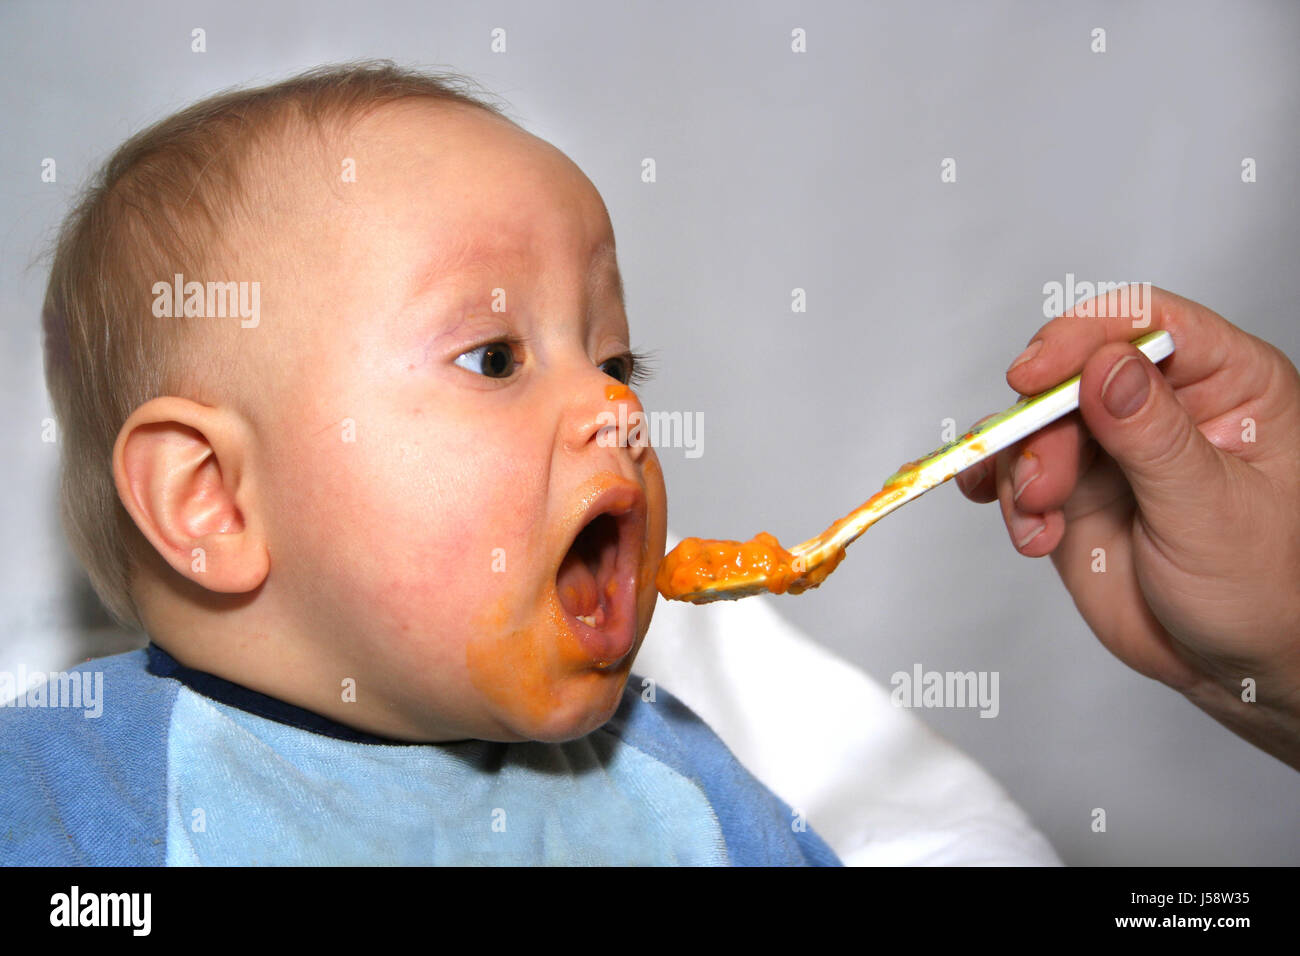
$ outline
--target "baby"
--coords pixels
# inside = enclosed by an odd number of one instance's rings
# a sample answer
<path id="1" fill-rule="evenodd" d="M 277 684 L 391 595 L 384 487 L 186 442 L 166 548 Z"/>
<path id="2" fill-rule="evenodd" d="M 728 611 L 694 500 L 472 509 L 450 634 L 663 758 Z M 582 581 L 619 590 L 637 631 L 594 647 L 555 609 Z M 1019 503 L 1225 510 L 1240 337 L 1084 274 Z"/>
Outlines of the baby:
<path id="1" fill-rule="evenodd" d="M 45 307 L 46 374 L 62 430 L 64 524 L 98 594 L 117 618 L 148 633 L 146 649 L 81 665 L 104 676 L 102 717 L 48 707 L 0 709 L 0 862 L 53 864 L 838 863 L 833 852 L 678 700 L 629 673 L 651 620 L 665 538 L 666 491 L 654 450 L 610 431 L 644 373 L 631 346 L 610 220 L 597 190 L 570 160 L 455 82 L 373 62 L 320 69 L 273 86 L 212 97 L 142 132 L 119 149 L 60 234 Z"/>

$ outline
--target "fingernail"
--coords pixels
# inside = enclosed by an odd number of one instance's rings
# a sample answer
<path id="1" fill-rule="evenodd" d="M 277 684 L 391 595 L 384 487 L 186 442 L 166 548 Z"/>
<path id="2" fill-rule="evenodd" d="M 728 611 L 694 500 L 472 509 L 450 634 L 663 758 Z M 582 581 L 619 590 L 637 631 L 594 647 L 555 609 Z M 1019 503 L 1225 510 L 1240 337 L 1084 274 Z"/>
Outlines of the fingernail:
<path id="1" fill-rule="evenodd" d="M 1041 475 L 1041 470 L 1033 453 L 1026 449 L 1016 463 L 1013 469 L 1013 503 L 1018 500 L 1025 488 Z"/>
<path id="2" fill-rule="evenodd" d="M 957 476 L 956 480 L 963 491 L 968 492 L 978 485 L 983 480 L 987 473 L 987 463 L 980 463 L 962 472 Z"/>
<path id="3" fill-rule="evenodd" d="M 1113 417 L 1121 419 L 1129 417 L 1135 413 L 1144 405 L 1150 386 L 1148 375 L 1135 356 L 1129 355 L 1118 361 L 1109 372 L 1102 386 L 1101 396 L 1103 405 Z"/>
<path id="4" fill-rule="evenodd" d="M 1041 348 L 1042 344 L 1041 338 L 1029 344 L 1026 348 L 1011 364 L 1007 369 L 1008 373 L 1015 368 L 1033 358 Z"/>
<path id="5" fill-rule="evenodd" d="M 1011 521 L 1013 533 L 1015 536 L 1016 548 L 1021 549 L 1045 530 L 1045 523 L 1036 516 L 1021 515 L 1017 513 L 1012 515 Z"/>

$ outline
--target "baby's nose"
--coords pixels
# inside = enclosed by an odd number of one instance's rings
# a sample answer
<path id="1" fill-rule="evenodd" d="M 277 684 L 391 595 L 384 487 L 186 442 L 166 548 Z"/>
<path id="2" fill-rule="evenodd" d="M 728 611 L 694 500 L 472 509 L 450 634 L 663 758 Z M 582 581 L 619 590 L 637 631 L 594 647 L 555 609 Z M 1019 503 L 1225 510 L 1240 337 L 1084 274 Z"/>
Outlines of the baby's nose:
<path id="1" fill-rule="evenodd" d="M 639 402 L 630 388 L 621 382 L 605 385 L 605 400 L 618 404 L 613 411 L 613 421 L 603 426 L 597 437 L 599 443 L 608 445 L 617 444 L 627 448 L 633 461 L 640 461 L 649 444 L 643 412 Z"/>

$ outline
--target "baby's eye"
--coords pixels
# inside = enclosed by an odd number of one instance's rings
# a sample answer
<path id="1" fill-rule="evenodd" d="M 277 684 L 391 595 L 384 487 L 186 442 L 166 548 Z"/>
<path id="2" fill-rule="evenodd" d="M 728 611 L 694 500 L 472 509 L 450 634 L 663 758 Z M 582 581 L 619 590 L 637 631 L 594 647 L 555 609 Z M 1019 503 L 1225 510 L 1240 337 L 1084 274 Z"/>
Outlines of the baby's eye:
<path id="1" fill-rule="evenodd" d="M 514 371 L 518 364 L 510 342 L 499 341 L 486 344 L 463 353 L 454 360 L 457 365 L 470 371 L 492 378 L 508 378 Z"/>
<path id="2" fill-rule="evenodd" d="M 600 365 L 601 370 L 625 385 L 634 386 L 649 380 L 651 374 L 648 354 L 635 350 L 610 358 Z"/>
<path id="3" fill-rule="evenodd" d="M 607 360 L 599 366 L 601 370 L 626 386 L 630 383 L 634 369 L 632 355 L 620 355 Z"/>

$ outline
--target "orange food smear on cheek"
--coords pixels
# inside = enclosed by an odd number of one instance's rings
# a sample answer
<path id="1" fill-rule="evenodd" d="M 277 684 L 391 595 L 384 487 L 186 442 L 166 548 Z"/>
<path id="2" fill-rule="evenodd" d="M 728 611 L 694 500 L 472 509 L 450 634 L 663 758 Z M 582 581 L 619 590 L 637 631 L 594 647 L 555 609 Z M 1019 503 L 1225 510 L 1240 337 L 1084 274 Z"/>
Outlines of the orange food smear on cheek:
<path id="1" fill-rule="evenodd" d="M 607 401 L 614 401 L 624 399 L 630 397 L 631 391 L 626 385 L 620 384 L 606 386 L 605 393 L 605 397 Z"/>
<path id="2" fill-rule="evenodd" d="M 590 659 L 584 656 L 563 610 L 554 597 L 548 597 L 546 612 L 532 628 L 508 628 L 504 607 L 487 616 L 466 648 L 466 662 L 472 685 L 490 704 L 493 715 L 522 737 L 545 740 L 554 730 L 562 740 L 590 731 L 595 726 L 578 726 L 568 733 L 562 723 L 567 720 L 582 722 L 609 716 L 601 710 L 618 700 L 632 662 L 630 658 L 618 668 L 592 671 Z"/>
<path id="3" fill-rule="evenodd" d="M 470 678 L 477 691 L 493 704 L 496 711 L 502 710 L 531 724 L 552 710 L 559 702 L 548 676 L 553 664 L 549 659 L 559 643 L 557 633 L 548 640 L 552 622 L 540 622 L 531 629 L 510 629 L 505 626 L 506 614 L 502 611 L 489 620 L 467 645 L 466 658 Z"/>

